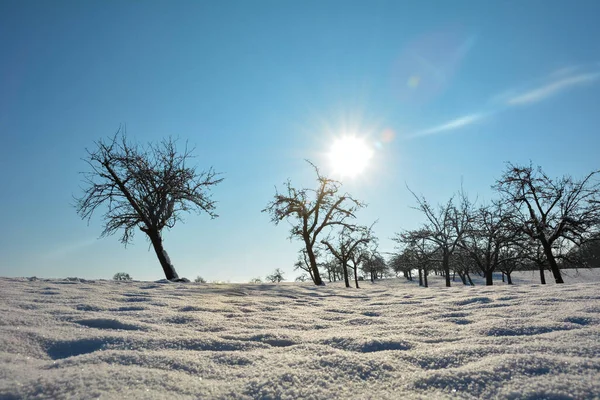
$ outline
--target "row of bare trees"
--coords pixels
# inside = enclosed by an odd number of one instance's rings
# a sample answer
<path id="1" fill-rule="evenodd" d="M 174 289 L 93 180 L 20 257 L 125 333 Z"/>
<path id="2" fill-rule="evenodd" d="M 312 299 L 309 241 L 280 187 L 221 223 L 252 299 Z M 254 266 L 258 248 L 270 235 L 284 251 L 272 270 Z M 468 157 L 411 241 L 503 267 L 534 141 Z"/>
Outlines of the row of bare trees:
<path id="1" fill-rule="evenodd" d="M 554 180 L 537 167 L 508 164 L 503 174 L 493 186 L 499 197 L 489 204 L 475 205 L 462 190 L 443 204 L 433 206 L 424 197 L 413 194 L 426 220 L 420 228 L 396 234 L 395 239 L 401 251 L 388 262 L 391 269 L 412 279 L 412 270 L 418 271 L 420 283 L 427 287 L 427 276 L 432 271 L 443 274 L 448 287 L 451 283 L 451 273 L 459 276 L 464 283 L 472 283 L 470 274 L 475 272 L 485 275 L 486 283 L 491 286 L 494 271 L 502 271 L 509 281 L 511 272 L 523 265 L 539 267 L 543 284 L 544 269 L 550 269 L 557 283 L 563 283 L 560 266 L 579 265 L 598 265 L 600 253 L 594 243 L 600 242 L 600 171 L 593 171 L 579 181 L 568 175 Z M 146 235 L 154 249 L 167 279 L 180 279 L 163 245 L 162 231 L 173 227 L 188 212 L 206 213 L 212 218 L 217 217 L 210 190 L 223 180 L 213 169 L 199 171 L 189 163 L 193 156 L 187 145 L 181 152 L 176 149 L 176 141 L 170 138 L 144 147 L 128 141 L 124 129 L 119 129 L 112 138 L 98 141 L 85 159 L 90 169 L 83 174 L 85 186 L 75 205 L 80 216 L 88 221 L 97 209 L 103 209 L 104 229 L 101 236 L 122 232 L 121 242 L 127 245 L 138 229 Z M 358 289 L 359 270 L 373 280 L 385 276 L 388 265 L 377 251 L 377 240 L 373 233 L 373 227 L 356 224 L 356 213 L 367 205 L 342 191 L 342 183 L 323 175 L 317 166 L 309 162 L 316 174 L 316 188 L 295 188 L 289 180 L 281 192 L 276 191 L 273 199 L 262 211 L 268 213 L 275 224 L 290 222 L 290 239 L 299 239 L 303 244 L 295 267 L 306 272 L 315 285 L 322 285 L 321 269 L 325 271 L 329 280 L 343 279 L 348 288 L 352 279 Z"/>
<path id="2" fill-rule="evenodd" d="M 425 222 L 419 229 L 397 233 L 394 239 L 401 250 L 391 261 L 395 270 L 418 270 L 421 285 L 427 286 L 427 275 L 431 270 L 440 271 L 445 277 L 447 287 L 451 285 L 451 270 L 460 277 L 463 282 L 472 284 L 469 273 L 484 274 L 487 286 L 493 284 L 492 276 L 495 271 L 502 272 L 511 284 L 511 273 L 520 268 L 539 268 L 541 283 L 545 283 L 544 270 L 549 268 L 557 284 L 563 282 L 560 266 L 576 266 L 584 260 L 582 249 L 587 249 L 587 254 L 594 254 L 595 245 L 600 237 L 600 183 L 598 179 L 599 171 L 593 171 L 580 180 L 567 176 L 556 179 L 550 177 L 539 167 L 514 165 L 509 163 L 503 174 L 492 187 L 499 196 L 489 204 L 475 205 L 462 190 L 443 204 L 432 206 L 424 197 L 413 194 L 417 202 L 416 208 L 425 215 Z"/>

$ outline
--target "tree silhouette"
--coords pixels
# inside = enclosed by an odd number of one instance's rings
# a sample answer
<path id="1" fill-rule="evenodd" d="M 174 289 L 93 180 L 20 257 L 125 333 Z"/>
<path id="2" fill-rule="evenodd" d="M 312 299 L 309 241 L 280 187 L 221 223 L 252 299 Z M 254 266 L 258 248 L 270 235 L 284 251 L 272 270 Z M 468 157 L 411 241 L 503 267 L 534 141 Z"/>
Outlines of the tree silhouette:
<path id="1" fill-rule="evenodd" d="M 421 211 L 425 216 L 427 221 L 421 229 L 409 232 L 410 237 L 406 239 L 410 242 L 417 242 L 421 239 L 434 243 L 441 254 L 442 267 L 445 277 L 447 287 L 451 287 L 450 278 L 450 257 L 459 246 L 464 234 L 469 225 L 471 215 L 470 211 L 471 205 L 465 193 L 461 190 L 458 195 L 458 205 L 456 205 L 454 196 L 445 204 L 434 207 L 429 204 L 424 197 L 418 197 L 415 193 L 411 191 L 418 204 L 415 208 Z"/>
<path id="2" fill-rule="evenodd" d="M 571 245 L 580 246 L 591 239 L 598 230 L 600 222 L 600 182 L 597 178 L 600 171 L 593 171 L 580 180 L 574 179 L 570 176 L 554 179 L 545 174 L 540 167 L 514 165 L 508 162 L 505 172 L 493 187 L 499 192 L 505 203 L 511 207 L 514 215 L 513 222 L 514 229 L 539 242 L 556 282 L 563 283 L 562 275 L 558 266 L 556 253 L 564 250 L 561 245 Z"/>
<path id="3" fill-rule="evenodd" d="M 338 232 L 335 242 L 329 238 L 325 239 L 321 241 L 340 264 L 341 264 L 346 288 L 350 287 L 348 269 L 349 263 L 352 259 L 357 260 L 367 244 L 374 240 L 371 227 L 358 226 L 354 228 L 344 227 Z M 356 287 L 358 288 L 358 280 L 356 268 L 356 262 L 354 265 L 354 278 Z"/>
<path id="4" fill-rule="evenodd" d="M 188 162 L 192 156 L 192 149 L 185 148 L 182 153 L 176 150 L 176 141 L 170 138 L 155 144 L 151 143 L 144 147 L 128 142 L 124 129 L 120 128 L 112 138 L 95 142 L 96 148 L 92 151 L 86 149 L 87 153 L 85 160 L 91 170 L 83 173 L 85 188 L 81 197 L 75 197 L 78 215 L 89 221 L 95 211 L 106 206 L 103 216 L 104 228 L 101 237 L 108 236 L 122 230 L 121 242 L 126 246 L 132 239 L 137 228 L 146 234 L 152 244 L 167 279 L 179 279 L 175 269 L 163 247 L 162 231 L 173 227 L 180 220 L 183 212 L 205 212 L 212 218 L 217 217 L 215 211 L 215 202 L 211 199 L 209 191 L 215 185 L 222 181 L 211 168 L 207 171 L 198 172 L 195 167 L 188 166 Z"/>
<path id="5" fill-rule="evenodd" d="M 514 242 L 517 238 L 517 233 L 511 228 L 510 223 L 512 216 L 508 210 L 499 202 L 495 202 L 490 205 L 483 205 L 473 211 L 470 218 L 470 223 L 459 243 L 460 247 L 469 254 L 477 266 L 485 276 L 486 280 L 486 285 L 493 285 L 493 273 L 498 266 L 500 253 L 509 243 Z"/>
<path id="6" fill-rule="evenodd" d="M 267 282 L 278 283 L 284 280 L 285 279 L 283 273 L 283 271 L 279 268 L 277 268 L 274 272 L 266 277 Z"/>
<path id="7" fill-rule="evenodd" d="M 315 248 L 322 233 L 325 229 L 335 227 L 347 227 L 352 229 L 356 226 L 347 221 L 355 218 L 354 213 L 365 205 L 347 194 L 339 195 L 341 183 L 323 176 L 315 165 L 307 161 L 314 169 L 317 176 L 317 189 L 306 188 L 298 189 L 294 188 L 289 180 L 284 185 L 284 193 L 276 192 L 273 200 L 262 211 L 270 214 L 272 222 L 277 225 L 284 220 L 289 221 L 292 226 L 290 232 L 290 238 L 297 238 L 303 240 L 312 272 L 313 282 L 317 285 L 323 284 L 318 268 L 315 252 Z"/>

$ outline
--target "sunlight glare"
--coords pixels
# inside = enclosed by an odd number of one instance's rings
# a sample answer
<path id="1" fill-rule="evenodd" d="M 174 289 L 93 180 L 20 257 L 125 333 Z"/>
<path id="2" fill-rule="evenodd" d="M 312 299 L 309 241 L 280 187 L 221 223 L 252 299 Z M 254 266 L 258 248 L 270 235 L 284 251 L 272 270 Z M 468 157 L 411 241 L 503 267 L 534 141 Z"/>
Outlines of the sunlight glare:
<path id="1" fill-rule="evenodd" d="M 364 140 L 355 136 L 344 136 L 335 140 L 331 148 L 329 155 L 329 159 L 335 173 L 342 176 L 353 177 L 364 171 L 373 155 L 373 150 Z"/>

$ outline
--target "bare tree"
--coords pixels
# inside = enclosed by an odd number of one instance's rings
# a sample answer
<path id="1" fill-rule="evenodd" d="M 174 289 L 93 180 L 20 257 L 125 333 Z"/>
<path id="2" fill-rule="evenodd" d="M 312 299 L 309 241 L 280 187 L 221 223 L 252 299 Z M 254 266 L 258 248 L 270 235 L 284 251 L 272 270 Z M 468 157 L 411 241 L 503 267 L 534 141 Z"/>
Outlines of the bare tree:
<path id="1" fill-rule="evenodd" d="M 361 202 L 354 199 L 347 193 L 340 195 L 341 183 L 323 176 L 315 165 L 307 161 L 314 169 L 317 176 L 317 189 L 304 188 L 300 189 L 294 188 L 289 180 L 284 185 L 284 193 L 276 192 L 273 200 L 262 211 L 270 214 L 272 222 L 278 225 L 283 219 L 291 223 L 290 239 L 295 238 L 301 239 L 304 243 L 312 272 L 313 282 L 317 285 L 323 284 L 318 268 L 315 252 L 315 248 L 322 233 L 325 229 L 335 227 L 347 227 L 351 228 L 355 226 L 347 221 L 355 218 L 355 212 L 365 205 Z"/>
<path id="2" fill-rule="evenodd" d="M 465 193 L 461 190 L 458 195 L 458 205 L 456 205 L 454 195 L 445 205 L 439 205 L 436 209 L 428 203 L 424 197 L 419 197 L 409 189 L 417 201 L 418 205 L 416 209 L 420 210 L 425 216 L 427 220 L 422 229 L 416 231 L 412 231 L 410 241 L 416 242 L 422 239 L 432 242 L 437 246 L 441 255 L 442 267 L 445 277 L 447 287 L 451 287 L 450 278 L 450 257 L 458 247 L 469 224 L 471 215 L 470 211 L 471 205 Z"/>
<path id="3" fill-rule="evenodd" d="M 499 253 L 497 268 L 503 275 L 503 283 L 506 275 L 507 284 L 513 284 L 511 274 L 517 270 L 522 269 L 529 264 L 534 266 L 538 263 L 540 259 L 534 260 L 528 257 L 528 253 L 531 248 L 523 247 L 519 243 L 513 242 L 505 246 L 503 246 Z M 543 265 L 540 270 L 543 284 L 545 284 L 545 281 L 543 273 Z"/>
<path id="4" fill-rule="evenodd" d="M 302 274 L 298 276 L 295 278 L 295 282 L 306 282 L 309 278 L 309 277 L 306 273 L 302 273 Z"/>
<path id="5" fill-rule="evenodd" d="M 327 278 L 329 282 L 335 282 L 343 278 L 343 269 L 341 263 L 334 257 L 325 260 L 325 262 L 319 263 L 319 267 L 323 268 L 327 274 Z"/>
<path id="6" fill-rule="evenodd" d="M 363 249 L 360 251 L 354 251 L 351 256 L 349 262 L 350 260 L 349 266 L 353 269 L 353 273 L 355 284 L 355 286 L 358 290 L 359 286 L 359 281 L 358 270 L 361 265 L 367 260 L 369 255 L 368 251 Z"/>
<path id="7" fill-rule="evenodd" d="M 375 280 L 383 278 L 388 272 L 388 266 L 385 260 L 377 250 L 376 248 L 368 250 L 367 255 L 365 260 L 362 264 L 362 271 L 370 276 L 371 283 L 375 281 Z"/>
<path id="8" fill-rule="evenodd" d="M 460 247 L 469 254 L 486 278 L 486 285 L 493 285 L 493 273 L 498 265 L 498 260 L 500 252 L 507 244 L 515 239 L 516 233 L 510 226 L 511 215 L 501 203 L 496 202 L 488 206 L 480 206 L 473 214 L 470 219 L 470 223 L 459 243 Z"/>
<path id="9" fill-rule="evenodd" d="M 273 273 L 265 277 L 268 282 L 276 283 L 279 283 L 285 279 L 283 274 L 284 274 L 282 270 L 279 268 L 277 268 Z"/>
<path id="10" fill-rule="evenodd" d="M 556 250 L 558 244 L 565 245 L 569 243 L 580 246 L 592 238 L 599 228 L 600 218 L 600 204 L 599 200 L 600 184 L 597 178 L 600 171 L 593 171 L 580 180 L 575 180 L 570 176 L 554 179 L 545 174 L 540 167 L 526 166 L 518 166 L 508 163 L 505 172 L 493 187 L 499 192 L 505 202 L 512 207 L 514 215 L 514 228 L 540 243 L 545 257 L 553 274 L 556 283 L 564 283 L 557 261 Z"/>
<path id="11" fill-rule="evenodd" d="M 463 248 L 458 248 L 452 255 L 450 259 L 451 269 L 454 271 L 453 278 L 454 281 L 455 274 L 458 274 L 463 284 L 466 285 L 475 286 L 470 276 L 470 273 L 473 272 L 476 267 L 476 263 L 469 253 Z"/>
<path id="12" fill-rule="evenodd" d="M 298 270 L 299 269 L 306 272 L 310 277 L 313 282 L 314 282 L 314 278 L 313 273 L 308 256 L 308 254 L 305 248 L 304 248 L 300 250 L 299 254 L 298 259 L 294 265 L 294 270 Z M 315 251 L 315 256 L 316 258 L 317 254 Z"/>
<path id="13" fill-rule="evenodd" d="M 95 211 L 105 206 L 103 237 L 113 234 L 122 229 L 121 242 L 125 245 L 130 244 L 137 227 L 146 234 L 152 244 L 167 279 L 179 279 L 175 269 L 163 247 L 162 232 L 164 228 L 170 229 L 180 220 L 183 212 L 205 212 L 212 218 L 216 217 L 215 204 L 210 195 L 210 189 L 223 180 L 211 168 L 207 171 L 198 172 L 195 167 L 187 165 L 194 151 L 186 146 L 182 153 L 176 150 L 176 141 L 170 138 L 155 144 L 151 143 L 144 147 L 128 142 L 124 129 L 120 128 L 112 138 L 95 142 L 95 149 L 91 151 L 86 149 L 87 153 L 85 160 L 91 170 L 83 173 L 85 186 L 83 194 L 75 198 L 78 215 L 89 221 Z"/>
<path id="14" fill-rule="evenodd" d="M 413 281 L 412 273 L 413 269 L 418 268 L 416 261 L 412 254 L 410 250 L 405 249 L 401 253 L 397 253 L 392 255 L 389 260 L 388 264 L 391 269 L 398 276 L 401 272 L 407 280 Z M 420 285 L 422 285 L 422 275 L 420 278 Z"/>
<path id="15" fill-rule="evenodd" d="M 344 226 L 338 233 L 335 243 L 330 238 L 324 239 L 321 242 L 342 266 L 343 274 L 346 287 L 350 287 L 348 272 L 348 263 L 356 256 L 357 256 L 366 245 L 373 240 L 372 231 L 371 227 L 368 228 L 360 226 L 352 227 Z M 355 272 L 355 280 L 356 286 L 358 289 L 358 280 L 356 270 Z"/>
<path id="16" fill-rule="evenodd" d="M 117 273 L 113 276 L 113 280 L 118 281 L 131 281 L 132 279 L 132 278 L 128 273 L 120 272 L 118 273 Z"/>
<path id="17" fill-rule="evenodd" d="M 400 245 L 398 249 L 400 250 L 391 261 L 392 267 L 396 272 L 404 272 L 408 269 L 417 269 L 419 277 L 419 286 L 428 287 L 428 277 L 430 264 L 435 261 L 436 245 L 424 239 L 419 231 L 407 231 L 403 233 L 398 234 L 392 239 Z"/>

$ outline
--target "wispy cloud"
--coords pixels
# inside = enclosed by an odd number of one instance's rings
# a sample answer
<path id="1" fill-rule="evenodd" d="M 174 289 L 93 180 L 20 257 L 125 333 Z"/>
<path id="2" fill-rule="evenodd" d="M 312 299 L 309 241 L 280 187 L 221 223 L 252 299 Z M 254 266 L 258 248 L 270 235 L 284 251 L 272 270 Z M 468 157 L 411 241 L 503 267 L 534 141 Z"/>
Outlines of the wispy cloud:
<path id="1" fill-rule="evenodd" d="M 486 116 L 483 114 L 470 114 L 449 121 L 445 123 L 426 130 L 421 131 L 409 136 L 410 137 L 417 137 L 426 136 L 449 131 L 455 130 L 472 124 L 483 119 Z"/>
<path id="2" fill-rule="evenodd" d="M 407 138 L 411 138 L 427 136 L 457 130 L 483 120 L 492 115 L 497 114 L 511 108 L 535 104 L 576 86 L 590 85 L 595 83 L 600 80 L 600 63 L 592 65 L 574 65 L 559 69 L 546 76 L 544 80 L 537 87 L 526 90 L 520 90 L 513 88 L 496 95 L 490 99 L 490 104 L 486 111 L 474 113 L 453 119 L 440 125 L 408 135 Z"/>
<path id="3" fill-rule="evenodd" d="M 544 100 L 562 91 L 574 86 L 593 83 L 600 78 L 600 72 L 594 72 L 592 73 L 583 73 L 571 76 L 564 77 L 548 82 L 542 86 L 536 88 L 523 93 L 518 94 L 508 99 L 507 104 L 512 106 L 533 104 Z"/>

